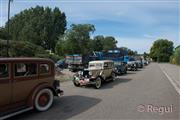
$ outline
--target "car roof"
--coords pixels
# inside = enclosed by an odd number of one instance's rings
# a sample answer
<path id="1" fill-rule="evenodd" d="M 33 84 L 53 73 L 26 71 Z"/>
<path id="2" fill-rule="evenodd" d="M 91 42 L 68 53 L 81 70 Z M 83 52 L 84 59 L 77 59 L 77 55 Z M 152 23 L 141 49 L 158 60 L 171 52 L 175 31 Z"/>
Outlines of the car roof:
<path id="1" fill-rule="evenodd" d="M 42 62 L 40 61 L 45 62 L 53 62 L 54 63 L 51 59 L 43 58 L 27 57 L 10 57 L 8 58 L 0 58 L 0 62 L 9 61 L 7 62 L 18 61 L 35 61 Z"/>
<path id="2" fill-rule="evenodd" d="M 91 63 L 101 63 L 110 62 L 114 62 L 111 60 L 99 60 L 95 61 L 88 62 Z"/>

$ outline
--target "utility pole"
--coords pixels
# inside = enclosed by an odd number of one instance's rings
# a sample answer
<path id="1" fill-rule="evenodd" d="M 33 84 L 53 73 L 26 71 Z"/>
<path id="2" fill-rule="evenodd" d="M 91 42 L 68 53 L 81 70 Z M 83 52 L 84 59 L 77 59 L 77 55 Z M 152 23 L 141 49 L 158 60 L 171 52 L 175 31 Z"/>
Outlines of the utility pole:
<path id="1" fill-rule="evenodd" d="M 9 47 L 10 47 L 9 43 L 10 29 L 9 23 L 10 19 L 10 3 L 14 0 L 9 0 L 8 3 L 8 33 L 7 46 L 7 57 L 9 57 Z"/>

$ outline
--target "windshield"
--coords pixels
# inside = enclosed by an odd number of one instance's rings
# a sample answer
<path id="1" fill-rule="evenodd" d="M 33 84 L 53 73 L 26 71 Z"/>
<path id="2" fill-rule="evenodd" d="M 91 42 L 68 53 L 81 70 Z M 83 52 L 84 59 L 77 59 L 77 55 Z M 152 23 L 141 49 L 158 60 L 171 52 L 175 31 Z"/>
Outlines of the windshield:
<path id="1" fill-rule="evenodd" d="M 90 69 L 101 69 L 102 67 L 102 63 L 90 63 L 89 66 Z"/>

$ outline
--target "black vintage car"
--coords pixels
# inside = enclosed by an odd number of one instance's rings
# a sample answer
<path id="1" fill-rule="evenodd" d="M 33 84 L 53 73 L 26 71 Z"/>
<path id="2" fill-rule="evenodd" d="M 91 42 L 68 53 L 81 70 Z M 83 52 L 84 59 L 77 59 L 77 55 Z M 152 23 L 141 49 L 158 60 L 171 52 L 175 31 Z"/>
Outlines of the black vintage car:
<path id="1" fill-rule="evenodd" d="M 61 68 L 62 69 L 67 68 L 68 65 L 66 64 L 65 59 L 62 59 L 58 61 L 55 63 L 55 66 Z"/>
<path id="2" fill-rule="evenodd" d="M 138 60 L 136 61 L 137 63 L 138 68 L 143 68 L 144 65 L 143 64 L 142 60 Z"/>
<path id="3" fill-rule="evenodd" d="M 138 64 L 134 58 L 132 56 L 132 59 L 131 57 L 127 63 L 127 68 L 128 70 L 137 71 L 138 69 Z"/>
<path id="4" fill-rule="evenodd" d="M 117 74 L 115 75 L 120 75 L 128 73 L 127 72 L 127 66 L 126 62 L 114 62 L 114 68 L 115 66 L 114 72 Z"/>

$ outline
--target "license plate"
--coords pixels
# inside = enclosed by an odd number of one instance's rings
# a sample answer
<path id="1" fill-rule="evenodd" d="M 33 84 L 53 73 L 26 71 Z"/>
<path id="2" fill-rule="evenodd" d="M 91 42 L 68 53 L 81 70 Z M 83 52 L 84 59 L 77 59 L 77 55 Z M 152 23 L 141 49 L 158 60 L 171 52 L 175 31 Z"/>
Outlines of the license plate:
<path id="1" fill-rule="evenodd" d="M 86 82 L 89 82 L 89 79 L 85 79 Z"/>

